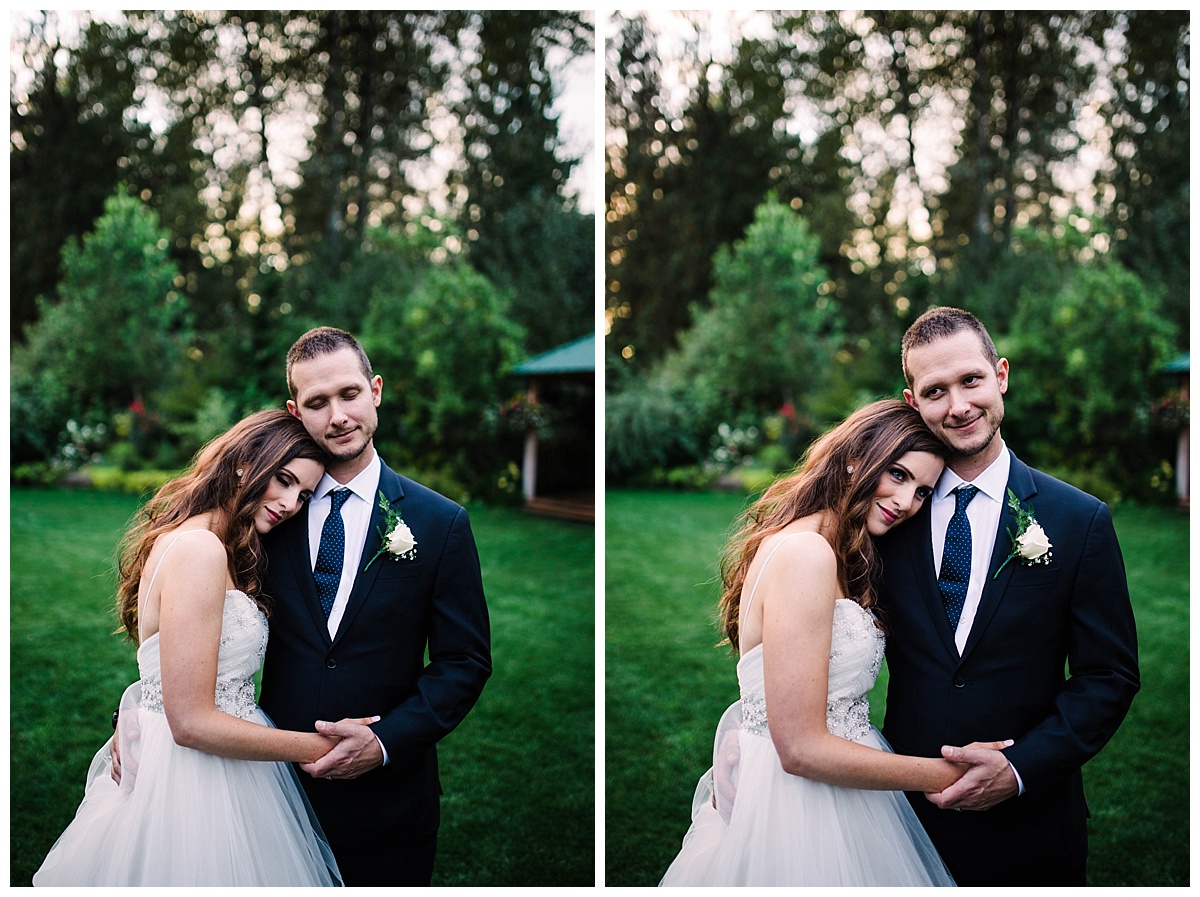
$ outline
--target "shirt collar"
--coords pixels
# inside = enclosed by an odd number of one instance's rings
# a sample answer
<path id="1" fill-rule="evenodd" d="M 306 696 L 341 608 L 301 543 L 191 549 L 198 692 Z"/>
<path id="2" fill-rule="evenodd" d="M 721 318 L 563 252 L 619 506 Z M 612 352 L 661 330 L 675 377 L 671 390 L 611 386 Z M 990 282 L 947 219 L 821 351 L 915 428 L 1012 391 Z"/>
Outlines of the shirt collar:
<path id="1" fill-rule="evenodd" d="M 972 481 L 973 485 L 996 502 L 1003 503 L 1009 474 L 1011 458 L 1006 446 L 1001 438 L 1001 452 L 994 462 Z M 939 501 L 949 496 L 951 492 L 965 481 L 947 466 L 939 479 L 933 495 L 933 501 Z"/>
<path id="2" fill-rule="evenodd" d="M 378 453 L 372 448 L 373 456 L 366 468 L 347 484 L 342 484 L 337 481 L 326 472 L 318 484 L 313 494 L 311 501 L 319 501 L 335 489 L 345 487 L 372 506 L 375 502 L 375 493 L 379 480 L 382 464 Z"/>

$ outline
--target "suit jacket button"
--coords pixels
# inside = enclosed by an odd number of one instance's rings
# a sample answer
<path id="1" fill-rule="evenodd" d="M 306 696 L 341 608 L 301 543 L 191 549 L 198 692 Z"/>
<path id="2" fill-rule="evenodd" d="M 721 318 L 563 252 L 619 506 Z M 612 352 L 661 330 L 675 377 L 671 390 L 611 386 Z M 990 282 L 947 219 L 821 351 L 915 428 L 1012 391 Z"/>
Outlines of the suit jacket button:
<path id="1" fill-rule="evenodd" d="M 960 688 L 964 687 L 966 683 L 965 679 L 960 676 L 954 678 L 954 683 L 955 687 Z"/>
<path id="2" fill-rule="evenodd" d="M 337 664 L 334 658 L 327 659 L 325 664 L 328 669 L 332 669 L 336 668 Z"/>

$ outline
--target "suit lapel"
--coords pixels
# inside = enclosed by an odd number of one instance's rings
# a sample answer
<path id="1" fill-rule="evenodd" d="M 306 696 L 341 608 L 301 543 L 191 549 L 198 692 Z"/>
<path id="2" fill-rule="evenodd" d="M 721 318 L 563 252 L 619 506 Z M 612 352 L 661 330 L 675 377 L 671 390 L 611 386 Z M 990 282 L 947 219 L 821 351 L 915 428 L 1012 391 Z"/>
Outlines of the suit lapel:
<path id="1" fill-rule="evenodd" d="M 963 654 L 964 659 L 979 641 L 1000 604 L 1015 567 L 1015 562 L 1009 562 L 997 576 L 996 572 L 1012 551 L 1012 540 L 1010 536 L 1016 529 L 1015 517 L 1008 503 L 1007 493 L 1010 489 L 1022 503 L 1029 501 L 1037 492 L 1030 469 L 1010 451 L 1010 468 L 993 551 L 979 605 Z"/>
<path id="2" fill-rule="evenodd" d="M 320 603 L 313 572 L 309 536 L 308 507 L 303 518 L 297 517 L 296 524 L 290 527 L 286 537 L 287 558 L 298 588 L 299 599 L 305 610 L 297 610 L 301 615 L 306 611 L 327 642 L 329 641 L 325 615 Z"/>
<path id="3" fill-rule="evenodd" d="M 403 487 L 397 474 L 381 462 L 379 484 L 372 507 L 372 512 L 362 553 L 352 589 L 348 599 L 346 608 L 332 643 L 338 642 L 364 604 L 368 595 L 385 560 L 382 556 L 372 561 L 381 548 L 384 513 L 378 502 L 378 495 L 380 491 L 393 504 L 403 498 Z M 369 564 L 369 569 L 363 570 Z"/>
<path id="4" fill-rule="evenodd" d="M 934 563 L 932 547 L 930 502 L 927 501 L 914 519 L 904 529 L 909 558 L 918 593 L 922 598 L 938 635 L 947 651 L 957 657 L 957 648 L 942 600 Z"/>

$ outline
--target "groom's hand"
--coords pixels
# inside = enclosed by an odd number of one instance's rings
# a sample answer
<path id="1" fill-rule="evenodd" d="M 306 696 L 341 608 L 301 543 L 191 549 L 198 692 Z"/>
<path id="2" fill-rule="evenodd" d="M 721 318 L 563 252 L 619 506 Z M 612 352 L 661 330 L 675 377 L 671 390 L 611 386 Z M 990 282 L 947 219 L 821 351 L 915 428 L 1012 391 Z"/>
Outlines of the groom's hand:
<path id="1" fill-rule="evenodd" d="M 336 723 L 317 721 L 316 728 L 318 733 L 339 738 L 339 742 L 329 752 L 314 762 L 299 765 L 302 770 L 316 778 L 353 779 L 383 764 L 383 752 L 379 740 L 365 722 L 377 721 L 378 717 L 353 720 L 346 720 Z"/>
<path id="2" fill-rule="evenodd" d="M 940 792 L 926 794 L 927 799 L 942 809 L 966 810 L 986 810 L 1005 800 L 1018 794 L 1019 787 L 1015 773 L 1008 761 L 998 748 L 1008 744 L 1002 743 L 990 743 L 981 747 L 976 743 L 966 747 L 942 746 L 942 756 L 947 760 L 965 766 L 966 770 L 957 782 Z"/>

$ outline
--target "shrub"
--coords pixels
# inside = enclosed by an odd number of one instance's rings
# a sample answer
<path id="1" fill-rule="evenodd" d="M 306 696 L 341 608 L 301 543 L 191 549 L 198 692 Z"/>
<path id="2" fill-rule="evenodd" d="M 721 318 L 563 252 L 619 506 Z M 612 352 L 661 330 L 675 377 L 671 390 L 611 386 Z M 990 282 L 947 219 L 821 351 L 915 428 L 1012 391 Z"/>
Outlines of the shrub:
<path id="1" fill-rule="evenodd" d="M 631 381 L 623 391 L 607 396 L 605 404 L 605 469 L 610 482 L 619 483 L 647 474 L 657 468 L 670 468 L 699 462 L 705 452 L 695 430 L 695 415 L 689 403 L 668 391 L 659 381 Z"/>
<path id="2" fill-rule="evenodd" d="M 118 492 L 146 497 L 150 497 L 169 480 L 178 475 L 178 471 L 152 470 L 126 471 L 116 467 L 100 466 L 92 466 L 83 471 L 85 477 L 92 487 L 101 491 Z"/>

